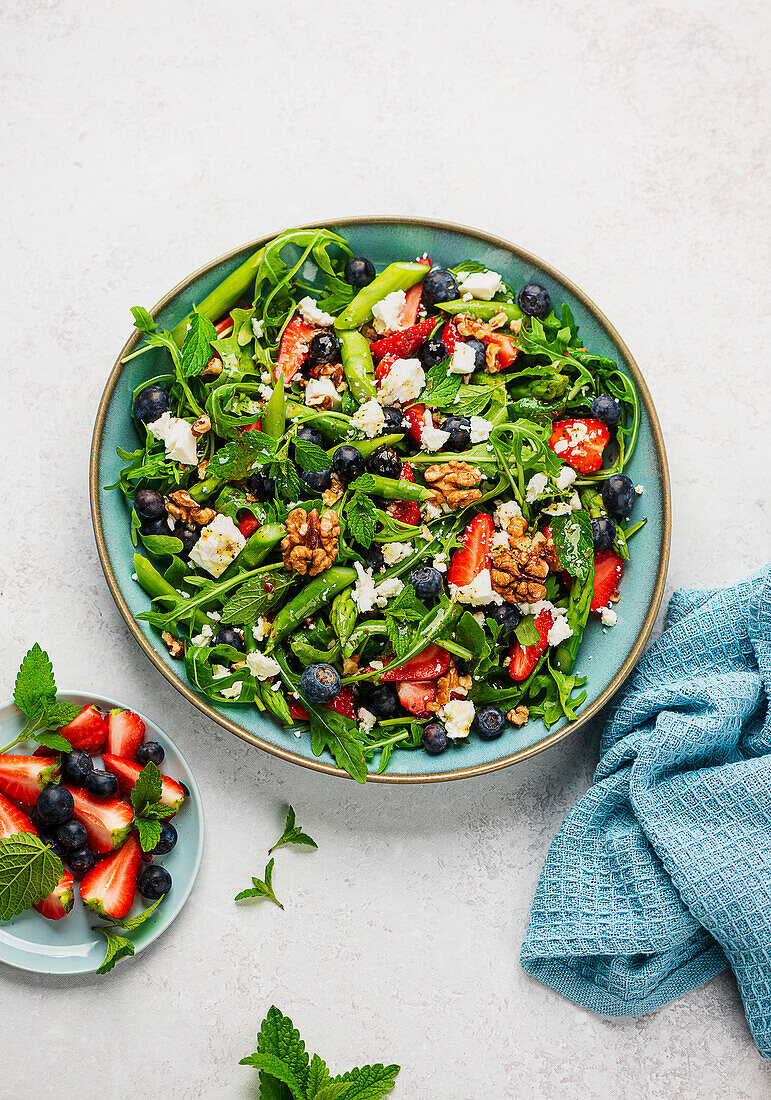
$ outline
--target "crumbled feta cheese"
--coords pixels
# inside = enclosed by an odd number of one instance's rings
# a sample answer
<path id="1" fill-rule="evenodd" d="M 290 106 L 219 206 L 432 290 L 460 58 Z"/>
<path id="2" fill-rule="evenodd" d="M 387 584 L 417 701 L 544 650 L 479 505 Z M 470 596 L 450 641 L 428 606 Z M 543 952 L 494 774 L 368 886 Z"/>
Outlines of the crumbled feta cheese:
<path id="1" fill-rule="evenodd" d="M 493 427 L 490 421 L 480 416 L 470 416 L 470 437 L 472 444 L 486 441 L 489 437 Z"/>
<path id="2" fill-rule="evenodd" d="M 466 700 L 452 699 L 440 709 L 437 715 L 443 722 L 449 739 L 462 739 L 468 736 L 476 712 L 473 702 Z"/>
<path id="3" fill-rule="evenodd" d="M 544 491 L 548 484 L 548 479 L 546 475 L 537 472 L 528 482 L 526 488 L 526 496 L 525 498 L 527 503 L 533 503 Z"/>
<path id="4" fill-rule="evenodd" d="M 382 335 L 399 330 L 405 327 L 404 320 L 404 314 L 406 303 L 406 295 L 404 290 L 398 290 L 391 293 L 372 307 L 374 329 L 377 333 Z"/>
<path id="5" fill-rule="evenodd" d="M 218 664 L 212 664 L 212 676 L 215 680 L 224 678 L 230 674 L 230 669 L 226 666 Z"/>
<path id="6" fill-rule="evenodd" d="M 463 586 L 451 585 L 451 592 L 454 598 L 460 603 L 476 606 L 484 606 L 491 603 L 501 604 L 504 600 L 492 587 L 489 569 L 483 569 L 470 583 Z"/>
<path id="7" fill-rule="evenodd" d="M 328 313 L 321 311 L 318 305 L 310 296 L 307 296 L 298 303 L 298 310 L 305 321 L 309 324 L 324 327 L 331 326 L 334 322 L 334 317 Z"/>
<path id="8" fill-rule="evenodd" d="M 236 699 L 240 696 L 243 684 L 243 681 L 237 681 L 229 687 L 224 687 L 220 689 L 220 692 L 223 697 L 229 699 Z"/>
<path id="9" fill-rule="evenodd" d="M 164 441 L 167 459 L 189 465 L 195 465 L 197 461 L 197 440 L 189 423 L 181 418 L 172 417 L 169 412 L 164 412 L 159 418 L 147 425 L 154 438 Z"/>
<path id="10" fill-rule="evenodd" d="M 474 299 L 490 301 L 501 287 L 502 280 L 500 274 L 490 270 L 483 272 L 459 272 L 457 276 L 458 288 L 462 296 L 470 295 Z"/>
<path id="11" fill-rule="evenodd" d="M 377 723 L 377 719 L 375 715 L 364 707 L 358 709 L 359 726 L 359 730 L 366 735 L 370 733 Z"/>
<path id="12" fill-rule="evenodd" d="M 200 537 L 190 552 L 189 559 L 215 577 L 219 577 L 237 557 L 247 541 L 230 517 L 219 512 L 210 523 L 202 528 Z"/>
<path id="13" fill-rule="evenodd" d="M 577 479 L 577 471 L 571 467 L 566 465 L 560 472 L 554 483 L 556 488 L 560 491 L 566 490 Z"/>
<path id="14" fill-rule="evenodd" d="M 264 640 L 266 636 L 270 633 L 271 628 L 271 624 L 267 619 L 260 617 L 255 625 L 252 626 L 252 633 L 254 640 L 258 642 Z"/>
<path id="15" fill-rule="evenodd" d="M 369 665 L 370 669 L 379 670 L 384 667 L 384 662 L 380 660 L 376 659 L 376 660 L 371 661 Z"/>
<path id="16" fill-rule="evenodd" d="M 494 517 L 496 525 L 506 530 L 513 519 L 522 519 L 521 509 L 516 501 L 509 501 L 498 505 L 495 510 Z"/>
<path id="17" fill-rule="evenodd" d="M 384 607 L 389 599 L 397 595 L 403 590 L 404 586 L 403 582 L 398 578 L 388 578 L 380 583 L 376 589 L 376 607 Z"/>
<path id="18" fill-rule="evenodd" d="M 555 454 L 560 455 L 567 451 L 569 444 L 566 440 L 562 439 L 556 442 L 553 448 Z"/>
<path id="19" fill-rule="evenodd" d="M 554 605 L 551 601 L 545 599 L 532 603 L 518 603 L 515 605 L 522 615 L 531 615 L 535 617 L 543 610 L 548 610 L 553 620 L 566 614 L 566 608 Z"/>
<path id="20" fill-rule="evenodd" d="M 635 493 L 638 495 L 642 495 L 644 492 L 644 487 L 642 484 L 638 484 L 640 485 L 635 486 Z"/>
<path id="21" fill-rule="evenodd" d="M 198 647 L 206 645 L 213 636 L 214 632 L 213 627 L 208 624 L 204 624 L 198 634 L 191 636 L 191 641 L 194 646 Z"/>
<path id="22" fill-rule="evenodd" d="M 211 611 L 206 613 L 209 618 L 216 622 L 221 620 L 221 616 L 220 612 L 215 611 Z"/>
<path id="23" fill-rule="evenodd" d="M 442 508 L 430 501 L 425 504 L 423 509 L 425 517 L 429 520 L 433 520 L 438 518 L 443 515 Z"/>
<path id="24" fill-rule="evenodd" d="M 262 320 L 253 317 L 252 322 L 252 330 L 254 335 L 257 339 L 261 339 L 264 334 L 264 324 Z"/>
<path id="25" fill-rule="evenodd" d="M 475 352 L 472 346 L 463 342 L 458 342 L 450 359 L 447 369 L 449 374 L 458 374 L 465 375 L 473 373 L 475 369 Z"/>
<path id="26" fill-rule="evenodd" d="M 352 426 L 360 431 L 368 438 L 373 439 L 382 433 L 385 423 L 384 413 L 381 404 L 374 398 L 372 398 L 359 407 L 352 417 Z"/>
<path id="27" fill-rule="evenodd" d="M 573 635 L 573 631 L 567 622 L 566 617 L 561 615 L 557 617 L 550 629 L 547 636 L 547 641 L 549 646 L 556 646 L 569 638 Z"/>
<path id="28" fill-rule="evenodd" d="M 492 540 L 491 549 L 496 550 L 500 549 L 505 550 L 510 548 L 510 542 L 508 532 L 504 530 L 495 533 Z"/>
<path id="29" fill-rule="evenodd" d="M 381 403 L 390 406 L 397 404 L 404 404 L 416 400 L 425 385 L 425 374 L 418 358 L 396 360 L 392 365 L 390 371 L 382 381 L 379 393 Z"/>
<path id="30" fill-rule="evenodd" d="M 132 573 L 131 578 L 134 581 L 138 582 L 138 577 L 136 573 Z"/>
<path id="31" fill-rule="evenodd" d="M 257 651 L 253 651 L 246 654 L 245 660 L 250 672 L 260 681 L 265 681 L 271 679 L 280 673 L 280 668 L 276 660 Z"/>
<path id="32" fill-rule="evenodd" d="M 598 609 L 601 615 L 601 619 L 603 627 L 612 627 L 616 625 L 617 621 L 617 613 L 611 607 L 606 606 Z"/>
<path id="33" fill-rule="evenodd" d="M 480 626 L 485 627 L 486 625 L 486 614 L 482 611 L 472 613 L 472 616 Z"/>
<path id="34" fill-rule="evenodd" d="M 450 437 L 450 433 L 434 426 L 433 420 L 431 412 L 427 409 L 424 415 L 424 426 L 422 429 L 420 438 L 422 449 L 429 452 L 439 451 L 446 444 Z"/>
<path id="35" fill-rule="evenodd" d="M 426 541 L 430 541 L 433 539 L 433 535 L 430 530 L 427 524 L 423 523 L 420 528 L 419 534 L 422 539 Z"/>
<path id="36" fill-rule="evenodd" d="M 432 564 L 434 569 L 442 573 L 447 571 L 448 565 L 448 557 L 445 552 L 441 552 L 434 557 Z"/>
<path id="37" fill-rule="evenodd" d="M 554 516 L 565 515 L 577 510 L 580 510 L 582 506 L 578 495 L 575 491 L 568 502 L 562 502 L 551 504 L 543 509 L 544 514 Z"/>
<path id="38" fill-rule="evenodd" d="M 333 406 L 339 407 L 341 403 L 340 395 L 329 377 L 323 377 L 318 379 L 310 379 L 306 387 L 305 394 L 305 403 L 310 406 L 320 405 L 324 403 L 327 397 L 331 399 Z"/>
<path id="39" fill-rule="evenodd" d="M 358 578 L 352 590 L 352 597 L 360 612 L 365 613 L 374 609 L 376 605 L 377 596 L 372 571 L 364 568 L 360 562 L 355 561 L 354 566 Z"/>
<path id="40" fill-rule="evenodd" d="M 394 565 L 410 556 L 413 552 L 413 548 L 410 544 L 401 542 L 382 543 L 382 551 L 384 560 L 387 565 Z"/>

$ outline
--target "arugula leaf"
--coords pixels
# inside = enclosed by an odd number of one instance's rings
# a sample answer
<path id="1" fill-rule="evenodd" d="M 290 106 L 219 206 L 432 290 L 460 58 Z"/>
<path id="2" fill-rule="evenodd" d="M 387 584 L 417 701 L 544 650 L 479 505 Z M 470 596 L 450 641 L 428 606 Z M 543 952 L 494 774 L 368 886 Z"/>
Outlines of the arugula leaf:
<path id="1" fill-rule="evenodd" d="M 0 841 L 0 921 L 6 921 L 29 908 L 49 895 L 58 883 L 62 873 L 62 860 L 33 833 L 17 833 Z"/>
<path id="2" fill-rule="evenodd" d="M 237 623 L 244 626 L 252 625 L 276 603 L 282 599 L 286 590 L 295 582 L 297 575 L 282 571 L 254 577 L 244 583 L 224 605 L 221 614 L 221 623 Z M 273 586 L 268 589 L 265 584 Z"/>
<path id="3" fill-rule="evenodd" d="M 428 407 L 451 407 L 454 403 L 462 380 L 460 375 L 448 373 L 446 361 L 442 361 L 430 368 L 426 376 L 426 385 L 420 396 L 420 401 Z"/>
<path id="4" fill-rule="evenodd" d="M 215 476 L 226 480 L 230 479 L 237 480 L 247 477 L 256 463 L 266 463 L 274 457 L 276 449 L 276 441 L 261 431 L 254 430 L 244 433 L 235 440 L 216 451 L 210 461 L 206 476 Z"/>
<path id="5" fill-rule="evenodd" d="M 211 341 L 216 339 L 216 329 L 209 319 L 194 309 L 190 316 L 188 329 L 182 349 L 182 361 L 179 369 L 181 374 L 185 378 L 189 378 L 199 375 L 210 358 L 210 349 Z"/>
<path id="6" fill-rule="evenodd" d="M 530 615 L 522 619 L 515 629 L 514 633 L 521 645 L 525 647 L 539 643 L 539 635 L 538 630 L 535 625 L 534 617 Z"/>
<path id="7" fill-rule="evenodd" d="M 95 925 L 94 929 L 104 935 L 107 941 L 107 946 L 105 958 L 101 965 L 96 970 L 96 974 L 105 974 L 112 970 L 117 962 L 122 958 L 133 956 L 135 952 L 134 944 L 127 938 L 118 934 L 110 928 Z"/>
<path id="8" fill-rule="evenodd" d="M 328 708 L 316 706 L 303 697 L 302 703 L 309 716 L 312 752 L 318 757 L 326 747 L 331 752 L 338 766 L 358 782 L 362 783 L 366 782 L 367 768 L 362 745 L 357 736 L 357 728 L 353 721 Z"/>
<path id="9" fill-rule="evenodd" d="M 591 520 L 587 512 L 581 509 L 552 519 L 551 530 L 557 557 L 569 574 L 583 582 L 589 574 L 593 561 L 593 542 Z"/>
<path id="10" fill-rule="evenodd" d="M 372 500 L 362 491 L 354 491 L 345 508 L 345 517 L 347 528 L 354 540 L 367 550 L 370 546 L 377 529 L 378 511 Z"/>
<path id="11" fill-rule="evenodd" d="M 234 897 L 236 902 L 244 900 L 264 897 L 273 902 L 283 910 L 284 906 L 277 898 L 274 892 L 272 884 L 272 875 L 275 861 L 272 858 L 268 863 L 265 869 L 265 877 L 264 881 L 256 877 L 252 877 L 253 887 L 242 891 Z"/>
<path id="12" fill-rule="evenodd" d="M 481 664 L 489 659 L 491 652 L 491 645 L 482 626 L 477 621 L 471 611 L 465 611 L 461 617 L 455 629 L 455 640 L 462 646 L 471 651 L 474 655 L 470 670 L 472 675 L 477 673 Z"/>
<path id="13" fill-rule="evenodd" d="M 331 460 L 324 449 L 308 440 L 298 439 L 295 442 L 295 461 L 301 470 L 311 472 L 321 472 L 329 469 Z"/>
<path id="14" fill-rule="evenodd" d="M 268 854 L 270 855 L 277 849 L 286 844 L 296 844 L 318 848 L 316 842 L 309 836 L 302 832 L 301 828 L 296 825 L 295 813 L 291 804 L 288 809 L 284 830 L 278 841 L 269 849 Z"/>
<path id="15" fill-rule="evenodd" d="M 158 328 L 156 323 L 144 307 L 132 306 L 131 311 L 134 318 L 135 326 L 145 338 L 146 346 L 126 357 L 124 363 L 144 353 L 151 347 L 164 348 L 170 353 L 176 369 L 179 370 L 182 360 L 181 353 L 170 332 Z"/>

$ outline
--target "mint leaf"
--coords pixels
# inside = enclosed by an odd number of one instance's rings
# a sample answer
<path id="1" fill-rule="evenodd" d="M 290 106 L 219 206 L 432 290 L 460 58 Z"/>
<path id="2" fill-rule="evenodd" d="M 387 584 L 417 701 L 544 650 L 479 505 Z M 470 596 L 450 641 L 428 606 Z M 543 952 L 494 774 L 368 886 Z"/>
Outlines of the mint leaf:
<path id="1" fill-rule="evenodd" d="M 0 921 L 7 921 L 48 896 L 58 883 L 63 871 L 61 859 L 33 833 L 17 833 L 0 841 Z"/>
<path id="2" fill-rule="evenodd" d="M 109 928 L 94 925 L 94 930 L 104 935 L 107 941 L 107 946 L 105 958 L 101 965 L 96 970 L 96 974 L 104 974 L 112 970 L 116 963 L 122 958 L 134 955 L 134 944 L 128 939 L 114 932 Z"/>
<path id="3" fill-rule="evenodd" d="M 307 440 L 297 439 L 295 443 L 295 463 L 301 470 L 311 472 L 320 472 L 330 469 L 331 460 L 328 454 L 319 446 Z"/>
<path id="4" fill-rule="evenodd" d="M 427 613 L 425 606 L 417 599 L 413 586 L 407 583 L 399 594 L 389 601 L 387 605 L 383 610 L 389 640 L 396 656 L 403 657 L 412 646 L 415 639 L 414 631 L 410 629 L 408 624 L 422 622 Z"/>
<path id="5" fill-rule="evenodd" d="M 315 1100 L 338 1100 L 349 1095 L 350 1084 L 345 1081 L 331 1080 L 321 1086 L 319 1090 L 314 1094 L 306 1093 L 309 1098 L 313 1096 Z"/>
<path id="6" fill-rule="evenodd" d="M 304 1089 L 307 1082 L 309 1067 L 309 1056 L 298 1030 L 294 1028 L 292 1021 L 272 1005 L 265 1019 L 262 1023 L 257 1040 L 257 1049 L 260 1054 L 271 1054 L 285 1062 Z"/>
<path id="7" fill-rule="evenodd" d="M 69 741 L 57 732 L 40 730 L 33 735 L 36 741 L 42 746 L 56 752 L 70 752 L 72 747 Z M 60 725 L 66 723 L 56 723 Z"/>
<path id="8" fill-rule="evenodd" d="M 166 895 L 164 894 L 150 906 L 132 918 L 122 921 L 116 922 L 127 931 L 134 930 L 142 925 L 155 911 L 161 903 Z"/>
<path id="9" fill-rule="evenodd" d="M 420 402 L 429 407 L 443 407 L 452 406 L 457 395 L 462 380 L 460 375 L 448 373 L 446 360 L 431 367 L 426 376 L 426 385 L 420 396 Z"/>
<path id="10" fill-rule="evenodd" d="M 539 634 L 534 622 L 534 616 L 527 616 L 520 621 L 514 632 L 521 645 L 524 647 L 539 643 Z"/>
<path id="11" fill-rule="evenodd" d="M 274 903 L 283 910 L 284 906 L 277 898 L 273 889 L 272 880 L 272 876 L 275 859 L 271 859 L 268 863 L 264 872 L 265 876 L 264 881 L 254 877 L 252 879 L 253 887 L 242 891 L 234 897 L 236 902 L 260 898 L 266 898 Z"/>
<path id="12" fill-rule="evenodd" d="M 145 817 L 140 817 L 135 820 L 141 848 L 146 853 L 151 852 L 156 846 L 161 838 L 161 825 L 159 821 L 153 818 Z"/>
<path id="13" fill-rule="evenodd" d="M 396 1077 L 400 1070 L 398 1065 L 385 1066 L 381 1064 L 371 1066 L 367 1065 L 350 1071 L 337 1080 L 351 1083 L 348 1091 L 343 1094 L 346 1100 L 379 1100 L 390 1092 L 394 1086 Z"/>
<path id="14" fill-rule="evenodd" d="M 593 544 L 591 520 L 587 512 L 581 509 L 553 519 L 551 525 L 551 531 L 557 556 L 560 562 L 569 573 L 580 581 L 586 580 L 592 567 L 593 557 Z"/>
<path id="15" fill-rule="evenodd" d="M 182 360 L 180 371 L 184 379 L 199 375 L 211 356 L 210 344 L 212 340 L 216 339 L 216 329 L 210 320 L 195 310 L 190 315 L 188 331 L 182 349 Z"/>
<path id="16" fill-rule="evenodd" d="M 305 1092 L 289 1065 L 281 1059 L 272 1054 L 255 1053 L 243 1059 L 238 1064 L 248 1065 L 261 1071 L 261 1079 L 264 1073 L 287 1086 L 292 1096 L 298 1100 L 306 1100 Z"/>
<path id="17" fill-rule="evenodd" d="M 260 431 L 255 430 L 243 433 L 239 438 L 224 446 L 214 453 L 207 469 L 207 476 L 214 476 L 227 480 L 237 480 L 247 477 L 256 462 L 265 463 L 275 455 L 275 442 L 271 437 Z"/>
<path id="18" fill-rule="evenodd" d="M 229 598 L 222 608 L 221 623 L 237 623 L 244 626 L 254 625 L 276 602 L 283 598 L 285 591 L 297 580 L 297 574 L 281 571 L 254 577 L 239 587 L 233 596 Z"/>
<path id="19" fill-rule="evenodd" d="M 319 1055 L 314 1054 L 310 1062 L 307 1080 L 306 1089 L 307 1100 L 318 1100 L 318 1091 L 331 1080 L 331 1076 L 324 1060 Z"/>
<path id="20" fill-rule="evenodd" d="M 288 809 L 284 830 L 282 835 L 279 839 L 269 850 L 268 854 L 270 855 L 279 848 L 287 844 L 297 844 L 317 848 L 316 842 L 309 836 L 302 832 L 301 828 L 296 825 L 295 813 L 291 804 Z"/>
<path id="21" fill-rule="evenodd" d="M 78 704 L 71 704 L 54 702 L 46 706 L 44 717 L 46 725 L 55 730 L 57 730 L 71 721 L 80 713 L 83 708 Z M 69 751 L 69 749 L 62 751 Z"/>
<path id="22" fill-rule="evenodd" d="M 372 500 L 361 491 L 355 491 L 348 502 L 345 511 L 345 517 L 347 528 L 354 540 L 367 550 L 370 546 L 377 529 L 377 510 Z"/>
<path id="23" fill-rule="evenodd" d="M 162 777 L 156 765 L 151 761 L 143 767 L 131 791 L 130 800 L 136 816 L 142 815 L 147 807 L 159 801 L 162 794 Z"/>
<path id="24" fill-rule="evenodd" d="M 14 701 L 28 718 L 33 718 L 44 708 L 46 703 L 52 703 L 55 696 L 56 688 L 52 665 L 47 653 L 36 642 L 25 655 L 17 674 L 14 691 Z"/>

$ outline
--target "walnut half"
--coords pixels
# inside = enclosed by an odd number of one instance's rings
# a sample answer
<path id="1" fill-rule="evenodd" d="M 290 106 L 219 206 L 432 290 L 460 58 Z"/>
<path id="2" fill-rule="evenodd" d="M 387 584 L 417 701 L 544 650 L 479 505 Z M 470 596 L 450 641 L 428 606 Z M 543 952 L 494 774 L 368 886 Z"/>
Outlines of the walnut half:
<path id="1" fill-rule="evenodd" d="M 424 475 L 426 482 L 431 486 L 434 504 L 445 505 L 451 510 L 457 510 L 481 498 L 481 491 L 478 487 L 482 479 L 480 471 L 475 467 L 458 460 L 432 465 L 427 468 Z"/>
<path id="2" fill-rule="evenodd" d="M 205 526 L 213 520 L 216 514 L 214 510 L 207 507 L 203 507 L 194 500 L 186 490 L 178 490 L 170 494 L 165 506 L 168 513 L 175 519 L 187 525 Z"/>
<path id="3" fill-rule="evenodd" d="M 301 575 L 315 576 L 333 564 L 338 552 L 338 540 L 340 532 L 339 518 L 335 511 L 326 509 L 319 518 L 318 510 L 314 509 L 309 514 L 302 508 L 295 508 L 288 515 L 286 521 L 287 534 L 281 541 L 284 563 L 286 568 Z"/>
<path id="4" fill-rule="evenodd" d="M 430 712 L 435 713 L 448 704 L 452 697 L 465 697 L 472 686 L 472 678 L 467 675 L 459 675 L 454 663 L 451 663 L 446 673 L 437 680 L 437 696 L 436 700 L 427 704 L 427 708 Z"/>
<path id="5" fill-rule="evenodd" d="M 169 632 L 162 632 L 162 639 L 166 646 L 170 654 L 173 659 L 181 659 L 184 654 L 184 643 L 178 638 Z"/>
<path id="6" fill-rule="evenodd" d="M 509 603 L 533 603 L 546 598 L 546 589 L 543 583 L 549 572 L 549 565 L 546 559 L 549 552 L 547 538 L 541 531 L 532 537 L 524 535 L 512 541 L 510 549 L 502 551 L 493 556 L 491 563 L 491 581 L 493 589 L 497 592 Z"/>
<path id="7" fill-rule="evenodd" d="M 519 705 L 507 713 L 506 717 L 515 727 L 522 727 L 529 721 L 529 711 L 527 707 L 523 705 Z"/>

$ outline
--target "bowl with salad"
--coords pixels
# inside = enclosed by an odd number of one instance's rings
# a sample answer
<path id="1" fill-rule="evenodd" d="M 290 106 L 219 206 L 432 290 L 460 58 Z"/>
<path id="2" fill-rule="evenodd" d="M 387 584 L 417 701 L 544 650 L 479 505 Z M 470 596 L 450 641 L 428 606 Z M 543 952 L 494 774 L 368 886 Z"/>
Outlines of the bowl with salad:
<path id="1" fill-rule="evenodd" d="M 466 777 L 505 766 L 546 748 L 585 724 L 621 685 L 645 644 L 661 600 L 669 548 L 669 487 L 665 451 L 653 404 L 638 368 L 615 330 L 586 295 L 553 268 L 511 244 L 477 231 L 429 221 L 373 217 L 293 229 L 249 244 L 198 270 L 151 310 L 133 306 L 134 332 L 117 359 L 100 404 L 92 445 L 91 498 L 98 552 L 113 595 L 134 637 L 166 678 L 202 711 L 235 734 L 287 760 L 360 781 L 416 782 Z"/>

